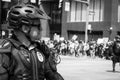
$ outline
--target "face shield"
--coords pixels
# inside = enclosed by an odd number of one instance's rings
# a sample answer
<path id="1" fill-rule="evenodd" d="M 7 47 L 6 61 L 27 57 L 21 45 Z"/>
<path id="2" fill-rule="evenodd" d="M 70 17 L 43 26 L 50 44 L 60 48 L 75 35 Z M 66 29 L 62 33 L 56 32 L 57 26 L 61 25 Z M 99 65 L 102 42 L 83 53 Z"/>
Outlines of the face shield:
<path id="1" fill-rule="evenodd" d="M 24 33 L 24 34 L 28 39 L 35 40 L 39 40 L 41 37 L 41 20 L 44 19 L 42 20 L 46 20 L 50 19 L 44 11 L 33 5 L 29 4 L 24 5 L 20 4 L 13 6 L 10 10 L 8 14 L 8 17 L 7 17 L 10 27 L 10 28 L 14 30 L 14 32 L 20 31 Z"/>

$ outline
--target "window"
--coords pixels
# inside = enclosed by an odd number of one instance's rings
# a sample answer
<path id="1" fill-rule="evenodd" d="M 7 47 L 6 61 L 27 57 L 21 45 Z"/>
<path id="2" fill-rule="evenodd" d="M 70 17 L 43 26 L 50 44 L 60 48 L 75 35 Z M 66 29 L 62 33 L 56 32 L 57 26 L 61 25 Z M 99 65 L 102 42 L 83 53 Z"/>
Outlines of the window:
<path id="1" fill-rule="evenodd" d="M 86 20 L 86 8 L 87 8 L 86 4 L 79 2 L 75 1 L 71 1 L 73 2 L 70 2 L 70 11 L 68 13 L 68 20 L 67 18 L 68 21 L 66 22 L 85 22 Z M 104 17 L 103 19 L 104 15 L 103 12 L 104 14 L 104 0 L 90 0 L 89 13 L 89 21 L 92 22 L 99 22 L 104 20 Z"/>
<path id="2" fill-rule="evenodd" d="M 119 0 L 118 9 L 118 22 L 120 22 L 120 0 Z"/>

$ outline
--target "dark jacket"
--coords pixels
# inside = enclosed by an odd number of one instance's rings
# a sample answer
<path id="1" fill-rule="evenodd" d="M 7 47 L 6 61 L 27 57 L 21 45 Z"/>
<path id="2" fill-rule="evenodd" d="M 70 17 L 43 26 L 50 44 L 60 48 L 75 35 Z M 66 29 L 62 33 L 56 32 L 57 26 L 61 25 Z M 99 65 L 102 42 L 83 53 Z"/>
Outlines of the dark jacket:
<path id="1" fill-rule="evenodd" d="M 58 73 L 57 74 L 56 65 L 54 64 L 50 64 L 52 63 L 50 59 L 50 55 L 48 55 L 49 49 L 44 45 L 39 45 L 39 49 L 38 47 L 34 48 L 35 49 L 30 50 L 20 43 L 14 40 L 2 39 L 0 39 L 0 80 L 44 80 L 46 77 L 46 80 L 63 80 L 62 76 Z M 42 49 L 40 49 L 41 46 Z M 54 68 L 51 67 L 53 66 Z M 46 50 L 46 54 L 45 52 Z"/>

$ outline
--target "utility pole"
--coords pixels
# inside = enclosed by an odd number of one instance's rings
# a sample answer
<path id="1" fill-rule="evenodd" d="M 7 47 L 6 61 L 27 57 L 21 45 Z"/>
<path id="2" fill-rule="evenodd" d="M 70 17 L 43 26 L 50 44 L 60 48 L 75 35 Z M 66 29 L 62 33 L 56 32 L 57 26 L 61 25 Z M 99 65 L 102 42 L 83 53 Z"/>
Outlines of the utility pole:
<path id="1" fill-rule="evenodd" d="M 88 2 L 86 5 L 87 9 L 86 7 L 86 21 L 85 34 L 85 43 L 89 42 L 88 41 L 88 31 L 89 19 L 89 1 L 91 0 L 87 0 Z"/>
<path id="2" fill-rule="evenodd" d="M 76 0 L 74 1 L 80 2 L 86 4 L 86 20 L 85 33 L 85 43 L 89 42 L 88 41 L 88 31 L 89 19 L 89 8 L 90 0 Z"/>

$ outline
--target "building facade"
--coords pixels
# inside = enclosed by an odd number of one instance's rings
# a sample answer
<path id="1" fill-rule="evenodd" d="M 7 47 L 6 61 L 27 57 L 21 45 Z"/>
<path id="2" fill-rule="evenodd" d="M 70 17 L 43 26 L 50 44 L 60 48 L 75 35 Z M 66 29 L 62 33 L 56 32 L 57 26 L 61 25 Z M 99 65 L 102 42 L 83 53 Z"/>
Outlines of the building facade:
<path id="1" fill-rule="evenodd" d="M 90 0 L 89 9 L 89 24 L 91 28 L 90 32 L 88 29 L 88 40 L 95 39 L 93 40 L 98 40 L 96 39 L 104 37 L 108 37 L 112 40 L 113 40 L 116 34 L 120 34 L 120 0 Z M 77 1 L 88 1 L 86 0 L 63 0 L 62 17 L 62 27 L 61 32 L 62 30 L 61 34 L 62 33 L 61 35 L 67 39 L 72 39 L 70 38 L 74 35 L 78 35 L 78 38 L 84 40 L 85 40 L 85 35 L 86 19 L 86 5 L 87 4 L 83 3 Z"/>
<path id="2" fill-rule="evenodd" d="M 47 25 L 42 25 L 47 27 L 42 27 L 44 28 L 44 32 L 42 33 L 46 34 L 42 36 L 45 36 L 49 37 L 52 39 L 54 34 L 56 33 L 60 35 L 60 36 L 65 38 L 66 40 L 71 39 L 73 35 L 77 35 L 79 40 L 85 40 L 85 36 L 86 20 L 86 11 L 87 5 L 78 1 L 88 1 L 86 0 L 29 0 L 32 1 L 36 1 L 36 6 L 40 1 L 42 2 L 42 6 L 44 10 L 49 17 L 51 17 L 51 19 L 49 20 Z M 93 40 L 97 40 L 99 38 L 105 37 L 109 37 L 112 41 L 113 40 L 116 34 L 120 34 L 120 0 L 90 0 L 89 7 L 89 18 L 88 18 L 90 29 L 89 28 L 87 35 L 88 33 L 88 40 L 95 39 Z M 17 3 L 17 0 L 0 0 L 0 26 L 3 24 L 6 19 L 7 12 L 10 8 L 12 6 Z M 59 7 L 60 1 L 62 1 L 61 3 L 61 7 Z M 43 23 L 45 22 L 47 21 L 43 21 Z"/>

